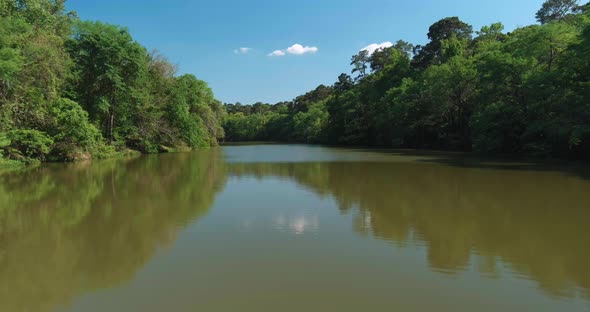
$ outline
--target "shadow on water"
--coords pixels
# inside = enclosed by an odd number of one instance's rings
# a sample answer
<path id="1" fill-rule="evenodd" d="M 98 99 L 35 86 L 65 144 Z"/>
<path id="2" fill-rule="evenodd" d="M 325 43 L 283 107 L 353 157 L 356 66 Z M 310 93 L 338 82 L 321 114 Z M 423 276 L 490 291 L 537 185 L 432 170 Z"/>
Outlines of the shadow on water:
<path id="1" fill-rule="evenodd" d="M 590 166 L 586 164 L 576 163 L 565 163 L 556 161 L 515 163 L 508 160 L 500 161 L 492 159 L 484 160 L 486 159 L 452 157 L 440 158 L 421 160 L 424 162 L 444 164 L 444 165 L 465 168 L 473 168 L 499 170 L 514 170 L 535 171 L 558 172 L 580 178 L 590 180 Z"/>
<path id="2" fill-rule="evenodd" d="M 373 152 L 391 156 L 397 156 L 414 158 L 418 161 L 428 163 L 433 163 L 462 168 L 480 169 L 503 170 L 542 171 L 546 172 L 550 171 L 562 173 L 585 179 L 590 179 L 590 164 L 585 162 L 557 159 L 536 159 L 501 157 L 486 157 L 471 153 L 442 151 L 417 150 L 405 149 L 376 149 L 356 148 L 347 147 L 342 149 L 354 152 Z"/>
<path id="3" fill-rule="evenodd" d="M 224 185 L 223 162 L 219 161 L 218 150 L 195 153 L 141 157 L 137 159 L 43 166 L 23 172 L 0 176 L 0 311 L 52 311 L 57 306 L 67 304 L 80 295 L 93 290 L 111 287 L 130 280 L 160 248 L 165 248 L 174 242 L 178 229 L 206 214 L 213 202 L 216 193 Z"/>

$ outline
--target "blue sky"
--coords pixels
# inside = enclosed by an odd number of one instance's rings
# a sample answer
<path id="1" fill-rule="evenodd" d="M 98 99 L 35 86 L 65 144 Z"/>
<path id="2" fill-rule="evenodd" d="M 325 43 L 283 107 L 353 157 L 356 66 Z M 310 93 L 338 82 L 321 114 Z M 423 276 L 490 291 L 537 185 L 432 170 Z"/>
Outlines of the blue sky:
<path id="1" fill-rule="evenodd" d="M 450 16 L 458 16 L 476 29 L 501 20 L 508 31 L 535 22 L 534 15 L 544 0 L 300 0 L 216 0 L 212 1 L 190 0 L 68 0 L 68 8 L 77 11 L 81 19 L 96 20 L 126 26 L 137 40 L 149 49 L 158 49 L 172 62 L 179 65 L 179 73 L 191 73 L 208 82 L 218 99 L 225 102 L 253 103 L 259 101 L 272 103 L 291 99 L 312 89 L 321 84 L 331 85 L 340 73 L 350 71 L 350 57 L 367 45 L 402 39 L 418 45 L 425 43 L 428 27 L 439 19 Z M 281 50 L 284 56 L 268 56 L 275 50 Z M 292 54 L 285 51 L 295 44 L 301 44 L 291 49 Z M 243 47 L 249 48 L 248 52 L 238 50 Z"/>

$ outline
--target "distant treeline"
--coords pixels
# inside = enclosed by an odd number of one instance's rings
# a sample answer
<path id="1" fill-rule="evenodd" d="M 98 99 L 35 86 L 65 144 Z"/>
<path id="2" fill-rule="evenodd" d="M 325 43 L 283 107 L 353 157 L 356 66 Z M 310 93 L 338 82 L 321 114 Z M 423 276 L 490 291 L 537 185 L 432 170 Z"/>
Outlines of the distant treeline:
<path id="1" fill-rule="evenodd" d="M 471 26 L 456 17 L 445 18 L 433 24 L 428 31 L 429 42 L 423 46 L 415 46 L 401 40 L 391 47 L 378 50 L 372 54 L 364 50 L 352 57 L 352 76 L 342 73 L 333 86 L 322 86 L 291 101 L 272 105 L 259 103 L 253 105 L 225 104 L 228 115 L 224 122 L 226 141 L 266 140 L 391 147 L 443 149 L 469 151 L 491 154 L 590 158 L 590 4 L 581 5 L 576 0 L 547 0 L 537 14 L 538 24 L 520 28 L 505 34 L 502 23 L 496 23 L 474 32 Z"/>
<path id="2" fill-rule="evenodd" d="M 0 0 L 0 165 L 13 161 L 73 160 L 94 157 L 105 157 L 130 149 L 148 153 L 178 149 L 187 149 L 215 145 L 223 135 L 221 124 L 224 113 L 223 105 L 214 99 L 213 93 L 206 83 L 190 75 L 176 76 L 174 66 L 156 52 L 149 52 L 131 37 L 126 28 L 97 22 L 80 21 L 75 12 L 66 11 L 65 0 Z"/>

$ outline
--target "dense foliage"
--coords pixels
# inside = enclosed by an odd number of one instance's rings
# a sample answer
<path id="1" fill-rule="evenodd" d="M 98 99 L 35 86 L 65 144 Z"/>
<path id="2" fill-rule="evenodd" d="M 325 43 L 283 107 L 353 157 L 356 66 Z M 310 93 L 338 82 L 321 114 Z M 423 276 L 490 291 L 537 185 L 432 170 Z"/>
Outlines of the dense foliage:
<path id="1" fill-rule="evenodd" d="M 97 22 L 80 21 L 74 12 L 65 11 L 64 0 L 0 0 L 0 165 L 8 163 L 7 159 L 26 161 L 45 160 L 73 160 L 107 156 L 129 149 L 150 153 L 178 149 L 186 149 L 214 145 L 223 135 L 221 121 L 224 115 L 223 105 L 215 100 L 207 84 L 191 75 L 175 76 L 175 67 L 155 52 L 150 53 L 130 36 L 126 28 Z"/>
<path id="2" fill-rule="evenodd" d="M 442 19 L 431 26 L 428 33 L 429 42 L 423 46 L 415 46 L 403 41 L 370 54 L 365 50 L 352 57 L 352 77 L 343 73 L 332 87 L 322 86 L 292 101 L 271 105 L 259 103 L 253 105 L 225 104 L 228 114 L 225 124 L 227 140 L 269 140 L 415 148 L 428 148 L 473 151 L 490 154 L 578 157 L 590 157 L 590 4 L 582 5 L 573 0 L 547 0 L 537 14 L 538 24 L 520 28 L 506 34 L 501 23 L 491 24 L 474 33 L 472 27 L 456 17 Z"/>

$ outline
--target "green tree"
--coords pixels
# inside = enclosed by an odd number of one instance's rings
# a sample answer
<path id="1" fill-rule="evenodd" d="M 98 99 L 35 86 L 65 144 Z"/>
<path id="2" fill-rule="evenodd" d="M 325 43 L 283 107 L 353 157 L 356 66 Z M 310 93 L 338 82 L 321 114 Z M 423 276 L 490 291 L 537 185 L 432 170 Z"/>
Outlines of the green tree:
<path id="1" fill-rule="evenodd" d="M 144 48 L 134 41 L 127 29 L 118 26 L 106 24 L 99 22 L 79 22 L 74 29 L 74 35 L 68 44 L 69 50 L 75 63 L 77 77 L 75 89 L 79 103 L 88 111 L 91 121 L 100 127 L 105 137 L 113 144 L 117 136 L 124 133 L 117 133 L 115 127 L 121 123 L 125 127 L 131 105 L 133 89 L 137 84 L 141 75 L 145 74 L 145 66 L 147 62 L 147 54 Z"/>
<path id="2" fill-rule="evenodd" d="M 462 21 L 457 17 L 449 17 L 442 19 L 430 26 L 428 34 L 430 42 L 424 46 L 417 46 L 415 50 L 415 56 L 413 62 L 414 66 L 422 69 L 427 67 L 432 64 L 438 64 L 441 62 L 442 50 L 442 41 L 450 39 L 454 37 L 460 40 L 470 40 L 473 32 L 472 26 Z"/>
<path id="3" fill-rule="evenodd" d="M 539 23 L 544 24 L 554 21 L 559 20 L 576 11 L 579 7 L 579 0 L 546 0 L 543 4 L 541 9 L 536 13 L 536 18 Z"/>
<path id="4" fill-rule="evenodd" d="M 370 58 L 369 52 L 366 50 L 361 50 L 358 54 L 354 55 L 351 59 L 351 65 L 353 66 L 352 73 L 353 74 L 357 73 L 357 77 L 354 79 L 357 81 L 362 79 L 367 75 L 367 71 L 369 67 Z"/>
<path id="5" fill-rule="evenodd" d="M 29 30 L 28 25 L 21 20 L 7 17 L 0 17 L 0 99 L 7 100 L 10 98 L 10 92 L 14 90 L 15 86 L 15 82 L 17 78 L 17 74 L 21 71 L 24 64 L 24 58 L 18 45 L 18 34 L 27 33 Z"/>
<path id="6" fill-rule="evenodd" d="M 296 141 L 308 143 L 319 143 L 324 141 L 323 134 L 324 136 L 325 131 L 324 129 L 327 123 L 328 115 L 324 102 L 320 102 L 313 104 L 307 112 L 299 112 L 293 117 L 294 129 L 294 137 Z"/>
<path id="7" fill-rule="evenodd" d="M 205 147 L 216 143 L 217 136 L 219 131 L 217 118 L 212 109 L 212 107 L 221 105 L 214 101 L 213 94 L 211 90 L 204 81 L 198 80 L 194 75 L 183 75 L 175 79 L 171 92 L 171 100 L 167 109 L 167 118 L 177 132 L 177 136 L 190 148 Z"/>
<path id="8" fill-rule="evenodd" d="M 51 150 L 51 148 L 54 142 L 46 133 L 36 130 L 27 130 L 20 129 L 14 130 L 8 132 L 6 137 L 9 142 L 8 146 L 8 153 L 11 158 L 15 159 L 28 161 L 37 160 L 44 161 Z"/>
<path id="9" fill-rule="evenodd" d="M 67 99 L 58 99 L 51 107 L 49 114 L 55 122 L 48 129 L 48 133 L 52 135 L 52 138 L 56 145 L 53 148 L 52 155 L 55 159 L 62 160 L 75 160 L 81 158 L 89 158 L 88 153 L 90 153 L 102 143 L 102 137 L 99 130 L 88 121 L 88 113 L 81 108 L 77 103 Z"/>

